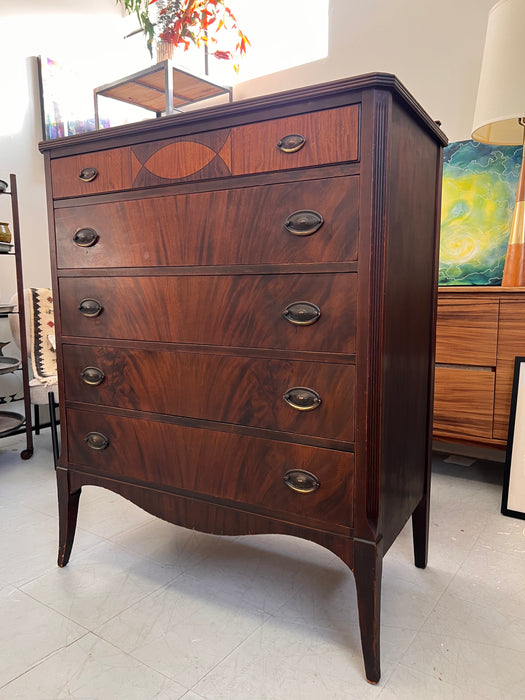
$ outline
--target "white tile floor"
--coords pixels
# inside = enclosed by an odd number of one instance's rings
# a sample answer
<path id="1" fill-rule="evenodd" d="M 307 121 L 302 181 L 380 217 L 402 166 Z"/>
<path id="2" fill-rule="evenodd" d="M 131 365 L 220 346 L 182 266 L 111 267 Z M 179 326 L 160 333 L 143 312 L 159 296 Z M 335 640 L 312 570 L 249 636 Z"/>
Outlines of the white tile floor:
<path id="1" fill-rule="evenodd" d="M 378 686 L 367 685 L 363 675 L 353 575 L 334 555 L 313 544 L 286 537 L 262 536 L 230 539 L 189 532 L 156 519 L 112 493 L 92 487 L 85 488 L 81 498 L 78 530 L 71 560 L 67 568 L 56 568 L 57 528 L 55 484 L 48 432 L 43 430 L 31 461 L 20 460 L 21 438 L 16 436 L 0 439 L 0 700 L 136 700 L 343 700 L 373 698 L 384 700 L 524 700 L 525 688 L 525 522 L 499 515 L 502 464 L 475 463 L 471 468 L 446 465 L 436 457 L 433 476 L 430 561 L 426 571 L 413 567 L 410 528 L 405 529 L 384 560 L 382 619 L 382 679 Z"/>

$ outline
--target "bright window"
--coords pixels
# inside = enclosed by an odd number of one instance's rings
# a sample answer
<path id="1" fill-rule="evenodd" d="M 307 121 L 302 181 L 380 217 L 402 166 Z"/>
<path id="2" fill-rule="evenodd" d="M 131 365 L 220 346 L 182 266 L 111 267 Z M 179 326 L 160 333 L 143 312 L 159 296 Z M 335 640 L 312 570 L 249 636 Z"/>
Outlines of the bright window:
<path id="1" fill-rule="evenodd" d="M 209 67 L 210 78 L 220 83 L 229 84 L 244 81 L 324 58 L 328 55 L 328 18 L 329 0 L 265 0 L 264 4 L 252 0 L 230 0 L 229 5 L 237 20 L 239 26 L 249 39 L 251 45 L 241 60 L 239 74 L 236 76 L 231 67 L 231 62 L 218 60 L 210 56 Z M 202 55 L 190 50 L 186 52 L 177 52 L 173 60 L 178 64 L 202 72 L 204 66 Z M 220 49 L 225 38 L 222 31 L 218 36 Z"/>
<path id="2" fill-rule="evenodd" d="M 265 0 L 264 4 L 252 0 L 231 0 L 231 8 L 237 18 L 239 25 L 252 43 L 246 54 L 242 59 L 238 78 L 243 81 L 321 59 L 328 55 L 328 10 L 329 0 Z"/>

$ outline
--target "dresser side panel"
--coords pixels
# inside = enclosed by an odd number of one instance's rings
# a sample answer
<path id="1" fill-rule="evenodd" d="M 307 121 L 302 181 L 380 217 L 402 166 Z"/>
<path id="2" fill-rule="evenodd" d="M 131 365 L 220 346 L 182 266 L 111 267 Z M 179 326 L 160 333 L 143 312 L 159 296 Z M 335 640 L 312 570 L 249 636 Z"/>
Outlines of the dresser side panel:
<path id="1" fill-rule="evenodd" d="M 46 187 L 46 197 L 48 220 L 48 226 L 51 272 L 51 284 L 53 296 L 54 316 L 54 326 L 56 349 L 58 384 L 59 403 L 65 394 L 61 338 L 62 334 L 62 326 L 57 268 L 57 245 L 55 235 L 55 225 L 52 183 L 52 165 L 49 153 L 44 153 L 44 160 Z M 58 462 L 59 468 L 67 468 L 67 453 L 65 436 L 67 432 L 67 419 L 61 414 L 60 418 L 59 445 L 59 455 Z"/>
<path id="2" fill-rule="evenodd" d="M 437 245 L 440 202 L 438 198 L 442 159 L 441 145 L 394 101 L 389 139 L 388 168 L 388 196 L 386 229 L 385 280 L 383 306 L 382 404 L 381 493 L 382 528 L 386 549 L 391 544 L 425 494 L 427 488 L 432 399 L 435 332 Z"/>

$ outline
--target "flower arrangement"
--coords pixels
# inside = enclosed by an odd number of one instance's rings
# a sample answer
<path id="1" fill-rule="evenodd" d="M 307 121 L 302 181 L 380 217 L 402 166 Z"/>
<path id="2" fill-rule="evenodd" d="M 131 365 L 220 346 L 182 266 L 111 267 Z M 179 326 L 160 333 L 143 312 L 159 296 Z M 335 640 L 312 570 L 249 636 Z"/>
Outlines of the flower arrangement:
<path id="1" fill-rule="evenodd" d="M 148 49 L 152 55 L 152 43 L 155 38 L 170 43 L 176 47 L 183 46 L 186 51 L 192 43 L 198 47 L 218 44 L 215 34 L 222 30 L 228 30 L 236 35 L 235 48 L 231 50 L 221 50 L 217 48 L 209 54 L 219 59 L 233 60 L 245 54 L 249 41 L 237 24 L 237 20 L 224 0 L 115 0 L 122 5 L 128 14 L 135 14 L 146 37 Z M 239 66 L 237 60 L 233 67 L 237 73 Z"/>

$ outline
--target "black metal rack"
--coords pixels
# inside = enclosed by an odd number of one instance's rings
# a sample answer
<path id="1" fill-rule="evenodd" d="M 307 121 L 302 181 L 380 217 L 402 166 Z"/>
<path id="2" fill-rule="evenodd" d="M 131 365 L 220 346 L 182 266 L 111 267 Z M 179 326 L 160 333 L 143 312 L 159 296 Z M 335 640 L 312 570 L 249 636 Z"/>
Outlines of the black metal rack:
<path id="1" fill-rule="evenodd" d="M 20 228 L 17 183 L 15 174 L 10 174 L 9 190 L 0 190 L 0 196 L 6 195 L 11 197 L 13 250 L 0 251 L 0 255 L 9 255 L 14 256 L 16 269 L 17 291 L 17 300 L 20 331 L 20 344 L 21 356 L 20 365 L 11 367 L 7 364 L 2 373 L 16 371 L 21 364 L 24 399 L 24 415 L 8 411 L 0 410 L 0 438 L 12 433 L 25 424 L 26 446 L 21 453 L 21 459 L 29 459 L 33 453 L 33 443 L 29 381 L 29 374 L 27 344 L 23 276 L 21 250 Z"/>

